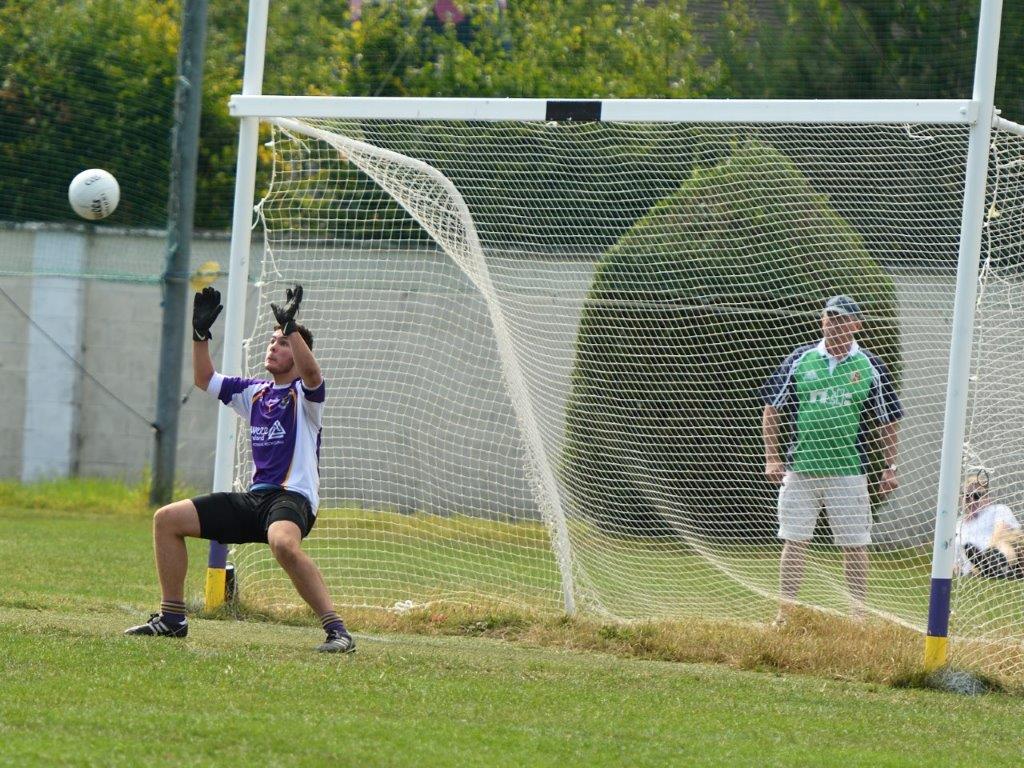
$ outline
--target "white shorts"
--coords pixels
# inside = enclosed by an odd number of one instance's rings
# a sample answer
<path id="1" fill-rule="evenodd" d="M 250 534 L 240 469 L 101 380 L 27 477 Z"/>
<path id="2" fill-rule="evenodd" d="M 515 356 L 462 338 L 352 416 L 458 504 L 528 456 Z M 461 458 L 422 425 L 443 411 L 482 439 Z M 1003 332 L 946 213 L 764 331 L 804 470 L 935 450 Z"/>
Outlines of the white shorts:
<path id="1" fill-rule="evenodd" d="M 778 499 L 779 538 L 790 541 L 802 542 L 811 540 L 821 506 L 825 508 L 836 545 L 850 547 L 870 545 L 871 511 L 866 475 L 818 477 L 790 471 L 785 475 Z"/>

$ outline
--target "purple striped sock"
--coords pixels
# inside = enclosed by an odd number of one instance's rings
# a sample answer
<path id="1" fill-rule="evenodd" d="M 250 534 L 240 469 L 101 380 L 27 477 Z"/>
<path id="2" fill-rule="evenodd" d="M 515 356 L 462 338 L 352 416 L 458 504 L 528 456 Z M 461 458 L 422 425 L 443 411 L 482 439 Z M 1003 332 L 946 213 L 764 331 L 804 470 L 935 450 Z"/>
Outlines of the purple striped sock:
<path id="1" fill-rule="evenodd" d="M 186 618 L 186 604 L 182 601 L 176 601 L 162 600 L 160 608 L 160 614 L 162 619 L 169 624 L 180 624 L 185 622 Z"/>
<path id="2" fill-rule="evenodd" d="M 320 617 L 322 627 L 327 632 L 338 631 L 342 631 L 345 629 L 344 624 L 339 615 L 333 611 L 329 611 Z"/>

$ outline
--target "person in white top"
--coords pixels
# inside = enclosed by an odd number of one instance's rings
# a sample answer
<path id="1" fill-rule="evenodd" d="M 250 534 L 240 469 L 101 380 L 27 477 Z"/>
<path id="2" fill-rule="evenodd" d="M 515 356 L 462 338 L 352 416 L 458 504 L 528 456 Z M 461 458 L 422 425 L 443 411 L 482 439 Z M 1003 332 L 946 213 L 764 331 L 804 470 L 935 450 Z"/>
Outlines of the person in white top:
<path id="1" fill-rule="evenodd" d="M 183 591 L 188 560 L 185 538 L 196 537 L 227 543 L 265 542 L 298 591 L 320 618 L 327 639 L 316 648 L 321 652 L 354 652 L 356 643 L 335 610 L 321 571 L 300 546 L 315 524 L 319 503 L 319 461 L 326 382 L 312 351 L 313 333 L 294 319 L 303 298 L 301 285 L 286 290 L 286 303 L 269 305 L 278 323 L 268 342 L 264 365 L 270 379 L 226 377 L 216 372 L 209 350 L 210 329 L 222 310 L 219 292 L 209 286 L 195 295 L 193 311 L 193 363 L 195 384 L 248 422 L 253 470 L 247 491 L 210 493 L 163 506 L 154 514 L 154 549 L 162 594 L 161 607 L 146 623 L 126 629 L 126 634 L 184 638 L 189 633 Z"/>
<path id="2" fill-rule="evenodd" d="M 957 527 L 955 572 L 961 576 L 977 576 L 991 578 L 1024 578 L 1024 533 L 1018 520 L 1008 505 L 996 502 L 990 495 L 989 475 L 984 469 L 969 471 L 965 477 L 964 490 L 964 513 Z"/>

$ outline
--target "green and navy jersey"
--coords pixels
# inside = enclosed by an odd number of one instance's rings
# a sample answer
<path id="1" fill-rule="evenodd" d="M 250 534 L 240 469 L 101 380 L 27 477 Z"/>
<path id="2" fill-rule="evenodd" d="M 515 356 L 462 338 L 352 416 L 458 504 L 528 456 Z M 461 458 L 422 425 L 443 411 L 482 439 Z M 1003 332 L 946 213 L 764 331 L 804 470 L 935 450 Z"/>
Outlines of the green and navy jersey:
<path id="1" fill-rule="evenodd" d="M 775 407 L 793 426 L 787 453 L 787 467 L 795 471 L 818 476 L 843 476 L 865 474 L 867 467 L 867 440 L 873 423 L 891 423 L 902 418 L 903 410 L 888 369 L 877 356 L 853 343 L 845 358 L 837 359 L 828 354 L 823 341 L 799 347 L 788 356 L 761 388 L 761 397 L 765 404 Z"/>

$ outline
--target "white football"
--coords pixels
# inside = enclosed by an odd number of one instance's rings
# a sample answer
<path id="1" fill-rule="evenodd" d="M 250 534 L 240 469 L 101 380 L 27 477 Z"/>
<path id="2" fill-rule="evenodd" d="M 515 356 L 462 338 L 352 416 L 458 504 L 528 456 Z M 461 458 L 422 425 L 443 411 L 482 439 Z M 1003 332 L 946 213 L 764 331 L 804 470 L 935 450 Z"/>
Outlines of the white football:
<path id="1" fill-rule="evenodd" d="M 68 196 L 71 207 L 80 216 L 89 220 L 99 220 L 107 217 L 115 210 L 119 202 L 120 192 L 117 180 L 107 171 L 100 169 L 90 169 L 81 172 L 70 182 Z"/>

